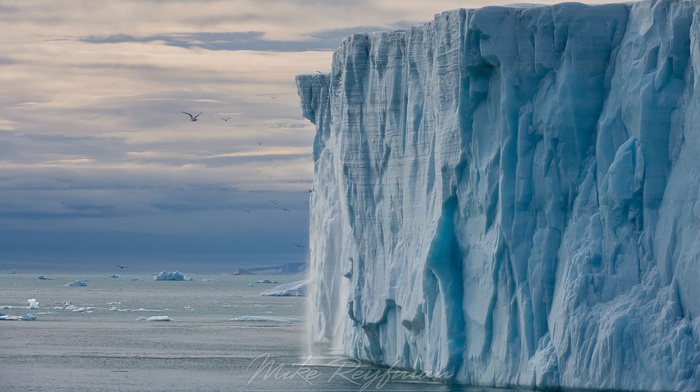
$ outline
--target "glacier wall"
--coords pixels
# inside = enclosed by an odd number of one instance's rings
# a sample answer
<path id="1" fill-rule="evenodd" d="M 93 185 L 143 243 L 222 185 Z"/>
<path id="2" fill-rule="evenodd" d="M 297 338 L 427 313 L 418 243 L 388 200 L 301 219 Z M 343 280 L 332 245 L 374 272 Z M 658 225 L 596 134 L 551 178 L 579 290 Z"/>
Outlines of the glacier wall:
<path id="1" fill-rule="evenodd" d="M 334 53 L 331 73 L 298 75 L 297 84 L 304 116 L 316 125 L 314 190 L 311 194 L 310 251 L 312 276 L 311 303 L 311 340 L 341 349 L 348 355 L 380 364 L 422 371 L 438 378 L 472 384 L 499 386 L 609 388 L 632 390 L 700 390 L 700 93 L 695 69 L 700 63 L 700 1 L 660 1 L 590 6 L 574 3 L 547 6 L 527 5 L 456 10 L 437 15 L 432 22 L 400 31 L 352 35 Z"/>

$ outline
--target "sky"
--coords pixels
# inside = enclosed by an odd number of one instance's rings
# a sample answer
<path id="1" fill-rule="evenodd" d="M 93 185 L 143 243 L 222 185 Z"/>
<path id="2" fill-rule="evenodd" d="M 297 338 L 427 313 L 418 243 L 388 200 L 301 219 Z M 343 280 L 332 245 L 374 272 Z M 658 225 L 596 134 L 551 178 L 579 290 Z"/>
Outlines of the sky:
<path id="1" fill-rule="evenodd" d="M 184 272 L 235 272 L 238 268 L 308 261 L 309 190 L 313 177 L 312 145 L 315 129 L 302 115 L 294 79 L 297 74 L 329 71 L 332 54 L 343 38 L 353 33 L 397 29 L 430 21 L 436 13 L 452 9 L 514 3 L 510 1 L 448 0 L 231 0 L 174 1 L 170 0 L 0 0 L 0 202 L 0 272 L 108 272 L 118 264 L 144 270 L 179 269 Z M 193 123 L 183 111 L 201 115 Z"/>

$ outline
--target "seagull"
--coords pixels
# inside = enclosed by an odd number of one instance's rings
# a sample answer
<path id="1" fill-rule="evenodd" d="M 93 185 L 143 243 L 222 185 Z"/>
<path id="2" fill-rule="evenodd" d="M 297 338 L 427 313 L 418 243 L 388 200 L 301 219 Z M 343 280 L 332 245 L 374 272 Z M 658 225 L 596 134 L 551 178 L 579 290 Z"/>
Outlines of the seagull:
<path id="1" fill-rule="evenodd" d="M 309 189 L 308 190 L 309 193 L 315 192 L 315 189 L 313 188 Z"/>
<path id="2" fill-rule="evenodd" d="M 249 213 L 250 213 L 253 211 L 249 209 L 244 210 Z"/>
<path id="3" fill-rule="evenodd" d="M 281 209 L 284 211 L 290 212 L 292 211 L 286 208 Z"/>
<path id="4" fill-rule="evenodd" d="M 294 243 L 293 245 L 294 245 L 300 248 L 303 248 L 303 246 L 299 244 Z"/>
<path id="5" fill-rule="evenodd" d="M 321 74 L 323 73 L 319 70 L 316 70 L 317 73 Z"/>
<path id="6" fill-rule="evenodd" d="M 232 117 L 228 116 L 230 117 L 222 118 L 220 118 L 224 121 L 227 121 Z"/>
<path id="7" fill-rule="evenodd" d="M 128 268 L 127 266 L 115 265 L 121 269 Z"/>
<path id="8" fill-rule="evenodd" d="M 260 142 L 257 142 L 258 145 L 262 145 L 264 143 Z"/>
<path id="9" fill-rule="evenodd" d="M 195 116 L 194 116 L 191 114 L 183 111 L 182 113 L 187 114 L 190 118 L 192 122 L 197 121 L 197 116 L 198 118 L 200 114 L 201 116 L 201 112 Z"/>

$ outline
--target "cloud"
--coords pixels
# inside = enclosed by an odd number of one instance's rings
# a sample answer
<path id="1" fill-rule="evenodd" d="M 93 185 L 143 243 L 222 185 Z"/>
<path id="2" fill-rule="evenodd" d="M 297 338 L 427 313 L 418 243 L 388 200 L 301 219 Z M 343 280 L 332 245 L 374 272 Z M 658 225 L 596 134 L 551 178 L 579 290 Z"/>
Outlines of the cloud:
<path id="1" fill-rule="evenodd" d="M 88 261 L 103 249 L 111 256 L 144 254 L 217 254 L 221 260 L 240 254 L 249 260 L 303 259 L 305 255 L 287 242 L 306 242 L 308 235 L 308 193 L 313 173 L 311 150 L 315 128 L 302 117 L 294 80 L 295 74 L 330 70 L 332 52 L 344 37 L 353 33 L 400 28 L 432 20 L 434 14 L 450 9 L 485 5 L 478 1 L 308 0 L 218 0 L 184 1 L 140 0 L 74 1 L 33 0 L 0 7 L 0 22 L 4 26 L 0 41 L 0 84 L 6 94 L 0 95 L 0 228 L 0 264 L 7 259 L 65 259 L 70 251 L 91 252 Z M 181 111 L 203 113 L 194 123 Z M 289 214 L 269 200 L 274 200 L 294 212 Z"/>

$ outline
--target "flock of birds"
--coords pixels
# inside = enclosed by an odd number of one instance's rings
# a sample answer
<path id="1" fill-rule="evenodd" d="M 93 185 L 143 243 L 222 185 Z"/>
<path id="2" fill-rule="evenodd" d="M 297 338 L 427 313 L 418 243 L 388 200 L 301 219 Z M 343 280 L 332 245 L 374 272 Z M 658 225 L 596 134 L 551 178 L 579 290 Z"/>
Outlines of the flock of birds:
<path id="1" fill-rule="evenodd" d="M 198 114 L 194 115 L 188 112 L 183 111 L 181 112 L 189 116 L 191 122 L 195 122 L 198 121 L 198 117 L 203 113 L 199 112 Z M 228 122 L 231 118 L 230 116 L 226 117 L 220 117 L 224 122 Z M 308 193 L 312 193 L 316 191 L 313 187 L 308 189 Z M 293 245 L 299 248 L 303 248 L 303 246 L 297 243 L 293 243 Z M 278 204 L 278 200 L 268 200 L 273 204 Z M 293 212 L 286 208 L 282 208 L 281 210 L 287 212 Z M 250 214 L 254 210 L 250 209 L 246 209 L 245 211 Z M 262 142 L 258 141 L 257 143 L 259 146 L 263 144 Z M 121 269 L 128 267 L 117 265 Z M 270 96 L 273 100 L 276 99 L 276 96 Z M 257 170 L 258 173 L 261 173 L 261 170 Z M 232 189 L 237 190 L 235 187 Z M 267 178 L 272 178 L 271 176 Z"/>

